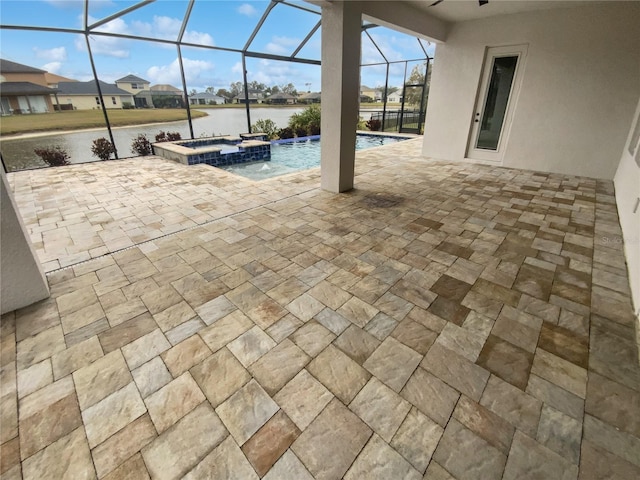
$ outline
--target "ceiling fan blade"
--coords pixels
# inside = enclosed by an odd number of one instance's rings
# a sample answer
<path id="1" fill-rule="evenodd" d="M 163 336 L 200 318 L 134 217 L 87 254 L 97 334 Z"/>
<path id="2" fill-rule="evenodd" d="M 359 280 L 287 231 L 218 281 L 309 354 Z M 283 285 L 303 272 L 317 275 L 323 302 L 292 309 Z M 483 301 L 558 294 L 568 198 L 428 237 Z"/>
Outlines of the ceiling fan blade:
<path id="1" fill-rule="evenodd" d="M 435 2 L 430 5 L 430 7 L 436 6 L 437 5 L 444 1 L 445 0 L 436 0 Z"/>

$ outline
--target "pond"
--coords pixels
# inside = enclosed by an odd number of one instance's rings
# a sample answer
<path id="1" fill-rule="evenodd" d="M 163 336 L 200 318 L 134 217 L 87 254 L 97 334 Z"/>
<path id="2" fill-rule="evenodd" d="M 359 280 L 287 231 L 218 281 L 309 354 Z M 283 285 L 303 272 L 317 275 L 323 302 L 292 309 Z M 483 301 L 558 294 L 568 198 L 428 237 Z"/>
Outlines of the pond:
<path id="1" fill-rule="evenodd" d="M 99 160 L 90 153 L 92 141 L 101 137 L 108 138 L 108 130 L 104 128 L 61 134 L 38 134 L 22 138 L 1 139 L 0 144 L 2 156 L 8 171 L 14 171 L 32 168 L 40 168 L 46 166 L 42 160 L 33 153 L 34 149 L 56 146 L 63 148 L 70 156 L 70 163 L 83 163 Z M 247 132 L 246 111 L 240 108 L 203 109 L 209 116 L 193 119 L 194 136 L 236 135 Z M 159 124 L 112 128 L 112 131 L 120 159 L 135 156 L 131 151 L 132 140 L 139 134 L 144 134 L 152 141 L 161 130 L 179 132 L 183 138 L 190 138 L 187 120 Z M 302 111 L 305 107 L 289 107 L 285 108 L 251 108 L 251 122 L 255 123 L 258 119 L 272 119 L 279 128 L 286 126 L 291 115 Z M 370 112 L 363 111 L 359 114 L 367 120 L 370 116 Z"/>
<path id="2" fill-rule="evenodd" d="M 34 149 L 58 145 L 68 152 L 71 163 L 81 163 L 98 160 L 91 153 L 91 144 L 94 139 L 102 137 L 108 138 L 108 130 L 104 129 L 95 129 L 63 134 L 50 134 L 3 140 L 0 143 L 3 158 L 8 170 L 13 171 L 29 168 L 36 168 L 47 166 L 33 153 Z M 233 108 L 203 110 L 209 115 L 193 120 L 194 137 L 227 134 L 236 135 L 247 131 L 246 113 L 245 109 Z M 161 130 L 179 132 L 183 138 L 190 138 L 187 120 L 160 124 L 112 128 L 119 158 L 134 156 L 130 148 L 133 139 L 139 134 L 145 134 L 152 141 Z M 279 128 L 286 126 L 291 115 L 301 112 L 304 108 L 256 108 L 251 110 L 251 123 L 261 119 L 271 118 Z"/>

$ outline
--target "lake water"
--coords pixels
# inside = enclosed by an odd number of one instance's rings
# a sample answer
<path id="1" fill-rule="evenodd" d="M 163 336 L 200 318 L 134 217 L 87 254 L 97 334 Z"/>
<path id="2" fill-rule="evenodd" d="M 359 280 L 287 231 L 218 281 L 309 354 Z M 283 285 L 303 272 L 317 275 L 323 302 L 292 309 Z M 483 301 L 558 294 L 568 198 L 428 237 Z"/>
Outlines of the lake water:
<path id="1" fill-rule="evenodd" d="M 1 140 L 0 145 L 2 156 L 8 171 L 14 171 L 29 168 L 37 168 L 46 166 L 32 151 L 37 148 L 60 146 L 70 154 L 70 163 L 81 163 L 99 160 L 91 154 L 92 140 L 102 137 L 108 138 L 107 128 L 103 129 L 64 134 L 60 134 Z M 194 136 L 237 135 L 248 131 L 245 109 L 232 108 L 202 110 L 209 115 L 193 120 Z M 135 156 L 131 151 L 132 140 L 139 134 L 145 134 L 152 141 L 160 130 L 180 133 L 183 139 L 190 138 L 187 120 L 182 121 L 143 126 L 115 127 L 112 131 L 120 159 Z M 272 119 L 279 128 L 286 126 L 291 115 L 302 111 L 305 107 L 295 107 L 291 108 L 251 108 L 251 122 L 255 123 L 258 119 Z M 369 112 L 360 112 L 364 119 L 369 119 Z"/>

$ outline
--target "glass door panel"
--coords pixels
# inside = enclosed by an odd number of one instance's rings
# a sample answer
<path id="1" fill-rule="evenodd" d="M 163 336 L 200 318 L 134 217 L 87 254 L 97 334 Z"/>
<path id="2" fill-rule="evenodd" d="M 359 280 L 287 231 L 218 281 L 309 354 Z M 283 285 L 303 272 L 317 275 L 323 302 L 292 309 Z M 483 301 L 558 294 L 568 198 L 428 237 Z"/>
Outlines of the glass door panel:
<path id="1" fill-rule="evenodd" d="M 497 162 L 501 162 L 504 154 L 510 129 L 510 125 L 519 89 L 527 49 L 526 45 L 504 47 L 492 47 L 487 49 L 479 86 L 475 108 L 470 130 L 467 153 L 467 158 Z"/>
<path id="2" fill-rule="evenodd" d="M 509 56 L 507 57 L 499 57 L 494 59 L 489 86 L 487 93 L 476 144 L 476 148 L 491 150 L 497 150 L 500 137 L 501 134 L 518 59 L 518 56 Z"/>

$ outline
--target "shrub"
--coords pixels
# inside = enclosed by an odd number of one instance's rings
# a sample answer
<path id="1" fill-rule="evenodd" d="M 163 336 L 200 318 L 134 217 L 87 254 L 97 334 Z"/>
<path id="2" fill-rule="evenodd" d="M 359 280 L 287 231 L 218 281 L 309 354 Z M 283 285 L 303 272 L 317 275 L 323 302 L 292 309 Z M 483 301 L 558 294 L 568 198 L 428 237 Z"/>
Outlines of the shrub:
<path id="1" fill-rule="evenodd" d="M 34 153 L 41 158 L 44 162 L 50 166 L 60 166 L 69 165 L 68 159 L 70 158 L 66 151 L 59 146 L 52 147 L 48 147 L 40 149 L 34 149 Z"/>
<path id="2" fill-rule="evenodd" d="M 366 122 L 364 121 L 362 117 L 361 118 L 359 115 L 356 129 L 359 130 L 365 130 L 365 128 L 367 128 Z"/>
<path id="3" fill-rule="evenodd" d="M 295 114 L 290 117 L 288 126 L 296 132 L 300 129 L 304 130 L 304 134 L 297 136 L 305 136 L 312 131 L 320 131 L 321 117 L 321 108 L 317 105 L 311 105 L 298 114 Z"/>
<path id="4" fill-rule="evenodd" d="M 136 107 L 130 102 L 122 102 L 122 108 L 125 109 L 133 109 Z"/>
<path id="5" fill-rule="evenodd" d="M 92 145 L 91 150 L 94 156 L 98 157 L 101 161 L 109 160 L 112 154 L 116 152 L 115 146 L 108 140 L 103 137 L 94 140 Z"/>
<path id="6" fill-rule="evenodd" d="M 294 133 L 293 129 L 289 127 L 285 127 L 285 128 L 280 129 L 277 134 L 280 139 L 287 139 L 292 138 L 294 137 Z"/>
<path id="7" fill-rule="evenodd" d="M 155 136 L 156 143 L 157 142 L 161 142 L 174 141 L 181 140 L 181 136 L 179 132 L 168 132 L 160 131 L 160 133 Z"/>
<path id="8" fill-rule="evenodd" d="M 145 134 L 139 134 L 133 141 L 131 147 L 131 151 L 141 156 L 147 155 L 151 155 L 152 153 L 151 143 L 148 139 Z"/>
<path id="9" fill-rule="evenodd" d="M 307 128 L 300 126 L 295 128 L 295 135 L 298 137 L 304 137 L 308 135 L 308 132 Z"/>
<path id="10" fill-rule="evenodd" d="M 252 125 L 251 129 L 253 133 L 259 133 L 261 132 L 266 134 L 269 139 L 274 139 L 277 137 L 277 133 L 278 129 L 274 121 L 270 119 L 261 120 L 256 121 L 255 125 Z"/>
<path id="11" fill-rule="evenodd" d="M 320 125 L 316 125 L 314 124 L 309 127 L 309 135 L 320 135 Z"/>
<path id="12" fill-rule="evenodd" d="M 371 119 L 366 122 L 366 127 L 371 131 L 380 131 L 381 129 L 381 121 L 377 119 Z"/>

